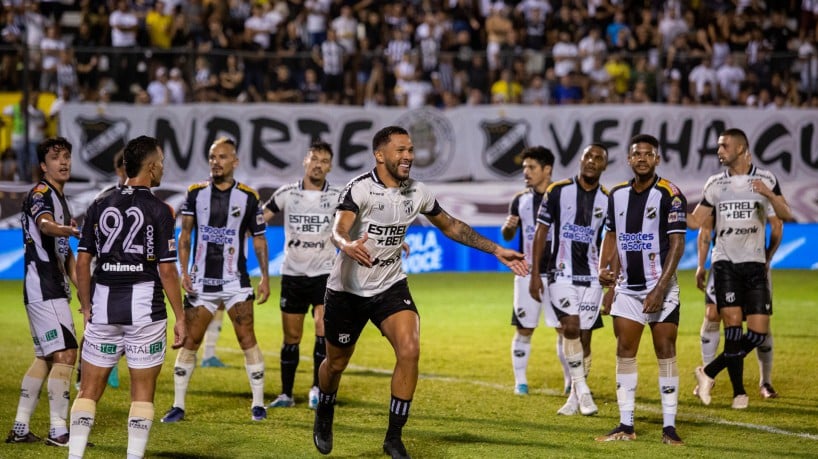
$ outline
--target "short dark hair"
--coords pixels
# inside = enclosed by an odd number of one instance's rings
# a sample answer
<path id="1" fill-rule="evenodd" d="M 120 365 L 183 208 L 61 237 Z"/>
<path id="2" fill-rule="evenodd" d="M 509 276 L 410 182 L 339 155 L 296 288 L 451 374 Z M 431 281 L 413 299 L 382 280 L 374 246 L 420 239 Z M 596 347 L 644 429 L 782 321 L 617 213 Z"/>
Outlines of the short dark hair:
<path id="1" fill-rule="evenodd" d="M 744 131 L 738 128 L 730 128 L 721 133 L 722 136 L 729 136 L 737 140 L 742 143 L 745 148 L 749 148 L 749 142 L 747 137 Z"/>
<path id="2" fill-rule="evenodd" d="M 127 178 L 133 178 L 137 176 L 142 169 L 146 159 L 156 152 L 159 147 L 157 139 L 148 136 L 142 135 L 128 142 L 123 154 Z"/>
<path id="3" fill-rule="evenodd" d="M 647 143 L 654 147 L 658 152 L 659 146 L 659 142 L 657 138 L 648 134 L 637 134 L 631 138 L 629 144 L 629 148 L 638 143 Z"/>
<path id="4" fill-rule="evenodd" d="M 543 146 L 532 146 L 524 149 L 521 154 L 522 159 L 532 159 L 538 162 L 541 167 L 548 166 L 553 166 L 555 159 L 553 152 L 549 149 Z"/>
<path id="5" fill-rule="evenodd" d="M 47 155 L 50 149 L 62 150 L 64 149 L 71 153 L 72 149 L 72 144 L 63 137 L 53 137 L 47 139 L 39 144 L 38 143 L 37 149 L 38 163 L 44 163 L 46 155 Z"/>
<path id="6" fill-rule="evenodd" d="M 374 135 L 372 143 L 373 153 L 378 150 L 390 141 L 391 136 L 395 134 L 400 135 L 409 135 L 408 131 L 402 127 L 393 125 L 385 127 L 380 130 Z"/>
<path id="7" fill-rule="evenodd" d="M 608 149 L 604 144 L 597 142 L 591 142 L 586 148 L 586 150 L 590 148 L 598 148 L 602 150 L 605 154 L 606 160 L 610 159 L 609 158 L 609 153 Z"/>
<path id="8" fill-rule="evenodd" d="M 315 139 L 311 143 L 308 151 L 323 151 L 329 154 L 332 159 L 333 153 L 332 148 L 330 144 L 320 139 Z"/>

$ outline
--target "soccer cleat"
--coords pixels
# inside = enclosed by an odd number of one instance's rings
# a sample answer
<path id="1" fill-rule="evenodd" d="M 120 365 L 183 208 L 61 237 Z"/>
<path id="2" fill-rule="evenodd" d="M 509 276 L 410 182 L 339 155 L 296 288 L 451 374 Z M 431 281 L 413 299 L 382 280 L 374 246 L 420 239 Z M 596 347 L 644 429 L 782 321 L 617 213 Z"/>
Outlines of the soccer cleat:
<path id="1" fill-rule="evenodd" d="M 118 366 L 114 366 L 109 374 L 108 380 L 107 383 L 110 387 L 114 388 L 118 388 L 120 384 L 118 370 Z"/>
<path id="2" fill-rule="evenodd" d="M 529 393 L 528 385 L 526 384 L 517 384 L 514 390 L 514 394 L 519 395 L 528 395 Z"/>
<path id="3" fill-rule="evenodd" d="M 11 430 L 8 435 L 5 441 L 7 443 L 33 443 L 40 442 L 41 438 L 37 436 L 30 431 L 23 435 L 19 435 L 12 430 Z"/>
<path id="4" fill-rule="evenodd" d="M 69 435 L 70 434 L 66 433 L 57 437 L 53 437 L 49 435 L 45 441 L 46 445 L 51 446 L 64 447 L 68 447 L 69 441 Z"/>
<path id="5" fill-rule="evenodd" d="M 314 443 L 319 452 L 325 455 L 331 453 L 333 446 L 333 437 L 332 428 L 334 413 L 334 407 L 330 406 L 323 409 L 316 409 L 313 432 L 313 437 Z"/>
<path id="6" fill-rule="evenodd" d="M 777 398 L 778 394 L 770 383 L 763 383 L 759 388 L 760 395 L 764 398 L 767 399 Z"/>
<path id="7" fill-rule="evenodd" d="M 411 459 L 405 447 L 400 438 L 389 438 L 384 441 L 383 446 L 383 451 L 393 459 Z"/>
<path id="8" fill-rule="evenodd" d="M 161 420 L 162 423 L 172 423 L 180 421 L 184 419 L 185 415 L 185 410 L 181 408 L 177 407 L 172 407 L 165 415 Z"/>
<path id="9" fill-rule="evenodd" d="M 270 403 L 269 408 L 286 408 L 293 407 L 295 404 L 293 398 L 285 394 L 280 394 L 274 401 Z M 317 399 L 316 404 L 317 406 Z"/>
<path id="10" fill-rule="evenodd" d="M 695 368 L 695 376 L 698 382 L 698 391 L 697 395 L 705 406 L 711 404 L 711 398 L 710 391 L 714 384 L 714 380 L 707 375 L 704 371 L 703 367 L 700 366 Z"/>
<path id="11" fill-rule="evenodd" d="M 310 390 L 308 396 L 308 405 L 309 409 L 316 409 L 318 403 L 319 393 L 319 389 L 317 386 L 313 386 Z"/>
<path id="12" fill-rule="evenodd" d="M 215 355 L 206 359 L 203 359 L 201 365 L 202 368 L 210 367 L 215 368 L 223 368 L 227 366 L 219 359 Z"/>
<path id="13" fill-rule="evenodd" d="M 679 446 L 685 444 L 682 440 L 678 435 L 674 426 L 666 426 L 663 428 L 662 439 L 662 443 L 674 446 Z"/>
<path id="14" fill-rule="evenodd" d="M 579 400 L 579 409 L 581 414 L 585 416 L 589 416 L 598 413 L 598 408 L 593 399 L 591 393 L 588 393 L 580 395 Z"/>
<path id="15" fill-rule="evenodd" d="M 604 436 L 596 437 L 595 440 L 599 442 L 618 441 L 631 441 L 636 439 L 636 435 L 634 431 L 632 426 L 628 426 L 621 424 Z"/>
<path id="16" fill-rule="evenodd" d="M 734 397 L 732 404 L 732 409 L 744 409 L 748 408 L 749 402 L 749 397 L 745 394 L 741 394 Z"/>
<path id="17" fill-rule="evenodd" d="M 263 420 L 267 418 L 267 413 L 266 409 L 262 406 L 255 406 L 251 408 L 252 418 L 253 421 L 259 421 Z"/>
<path id="18" fill-rule="evenodd" d="M 557 412 L 558 415 L 569 416 L 576 415 L 579 411 L 579 403 L 575 397 L 570 396 L 566 402 Z"/>

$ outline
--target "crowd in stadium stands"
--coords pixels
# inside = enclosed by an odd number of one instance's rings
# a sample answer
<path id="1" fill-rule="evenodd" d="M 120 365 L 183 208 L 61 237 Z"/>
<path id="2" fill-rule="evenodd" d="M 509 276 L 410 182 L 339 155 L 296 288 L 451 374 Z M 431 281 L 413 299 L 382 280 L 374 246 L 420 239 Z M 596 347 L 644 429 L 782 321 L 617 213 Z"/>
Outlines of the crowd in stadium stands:
<path id="1" fill-rule="evenodd" d="M 24 62 L 28 62 L 29 81 L 65 100 L 120 101 L 156 105 L 189 102 L 282 102 L 453 107 L 464 104 L 512 103 L 550 105 L 585 103 L 661 103 L 761 107 L 818 107 L 818 0 L 667 0 L 508 0 L 500 3 L 487 0 L 252 0 L 41 0 L 3 0 L 0 28 L 0 89 L 22 88 Z"/>

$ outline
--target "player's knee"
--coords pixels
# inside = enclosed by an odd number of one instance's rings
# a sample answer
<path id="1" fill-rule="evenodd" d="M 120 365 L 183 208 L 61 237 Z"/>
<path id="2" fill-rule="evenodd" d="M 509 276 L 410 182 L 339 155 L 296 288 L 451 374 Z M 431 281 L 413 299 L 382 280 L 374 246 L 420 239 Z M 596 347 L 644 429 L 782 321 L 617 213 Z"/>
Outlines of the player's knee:
<path id="1" fill-rule="evenodd" d="M 418 340 L 406 340 L 394 349 L 398 362 L 407 363 L 415 362 L 416 364 L 419 360 L 420 350 L 420 345 Z"/>

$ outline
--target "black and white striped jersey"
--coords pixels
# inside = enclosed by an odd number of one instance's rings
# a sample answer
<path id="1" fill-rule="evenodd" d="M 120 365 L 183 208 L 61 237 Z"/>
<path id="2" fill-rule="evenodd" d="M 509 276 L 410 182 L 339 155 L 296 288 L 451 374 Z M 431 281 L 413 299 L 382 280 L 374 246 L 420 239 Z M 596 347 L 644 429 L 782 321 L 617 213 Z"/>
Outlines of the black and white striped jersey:
<path id="1" fill-rule="evenodd" d="M 171 208 L 153 194 L 149 188 L 141 186 L 124 186 L 112 190 L 96 199 L 87 210 L 78 251 L 87 253 L 96 258 L 96 265 L 93 272 L 91 322 L 97 324 L 139 325 L 166 319 L 167 315 L 163 291 L 158 268 L 159 263 L 175 263 L 177 259 L 175 232 L 175 219 Z"/>
<path id="2" fill-rule="evenodd" d="M 621 266 L 620 279 L 617 291 L 635 293 L 651 291 L 662 274 L 664 264 L 669 248 L 669 235 L 676 233 L 684 234 L 686 230 L 686 199 L 678 188 L 669 181 L 656 176 L 652 186 L 641 192 L 636 192 L 633 188 L 633 180 L 615 186 L 609 194 L 606 230 L 614 233 Z"/>
<path id="3" fill-rule="evenodd" d="M 402 268 L 401 253 L 408 226 L 421 214 L 434 216 L 439 214 L 442 210 L 431 191 L 421 182 L 409 179 L 401 183 L 399 187 L 386 187 L 378 176 L 377 171 L 373 170 L 352 180 L 341 193 L 338 210 L 354 212 L 357 216 L 349 234 L 351 240 L 357 240 L 366 234 L 368 238 L 365 245 L 374 262 L 371 268 L 360 265 L 341 251 L 339 251 L 328 280 L 327 288 L 337 291 L 342 291 L 365 297 L 370 297 L 382 292 L 407 276 Z"/>
<path id="4" fill-rule="evenodd" d="M 510 205 L 509 214 L 519 217 L 520 221 L 519 225 L 520 241 L 519 251 L 523 253 L 528 264 L 530 266 L 533 258 L 532 251 L 537 221 L 537 215 L 544 195 L 536 192 L 533 188 L 529 188 L 515 195 Z M 547 235 L 547 242 L 540 260 L 540 273 L 544 275 L 547 273 L 548 261 L 550 257 L 550 249 L 552 234 L 553 234 L 550 228 Z"/>
<path id="5" fill-rule="evenodd" d="M 303 180 L 278 188 L 264 206 L 274 213 L 284 212 L 285 255 L 280 272 L 285 275 L 316 277 L 330 273 L 337 250 L 330 240 L 333 218 L 341 190 L 336 187 L 332 187 L 326 181 L 322 190 L 304 190 Z"/>
<path id="6" fill-rule="evenodd" d="M 584 286 L 598 286 L 599 249 L 601 244 L 603 226 L 608 209 L 608 191 L 600 185 L 589 191 L 584 190 L 575 177 L 553 183 L 549 186 L 538 216 L 538 222 L 548 225 L 554 234 L 550 259 L 548 265 L 549 282 Z"/>
<path id="7" fill-rule="evenodd" d="M 767 198 L 758 193 L 752 191 L 752 180 L 760 179 L 777 195 L 781 195 L 780 185 L 774 174 L 769 171 L 757 168 L 753 165 L 746 175 L 730 175 L 727 171 L 711 176 L 704 186 L 702 205 L 714 209 L 714 219 L 715 238 L 711 257 L 713 262 L 726 260 L 734 263 L 751 262 L 766 263 L 766 225 L 768 217 L 775 215 L 775 211 Z"/>
<path id="8" fill-rule="evenodd" d="M 48 236 L 40 232 L 36 219 L 45 214 L 51 214 L 56 223 L 62 225 L 70 225 L 71 213 L 64 196 L 44 179 L 29 191 L 22 204 L 21 223 L 25 248 L 24 257 L 24 303 L 28 303 L 63 298 L 70 298 L 70 280 L 65 268 L 65 262 L 70 253 L 69 238 Z"/>
<path id="9" fill-rule="evenodd" d="M 193 245 L 190 275 L 194 290 L 198 292 L 217 292 L 251 286 L 248 272 L 246 267 L 247 249 L 246 237 L 248 233 L 254 237 L 265 234 L 266 226 L 257 192 L 252 188 L 237 181 L 227 190 L 222 191 L 206 181 L 190 186 L 184 203 L 181 210 L 183 216 L 194 218 L 192 241 Z"/>

